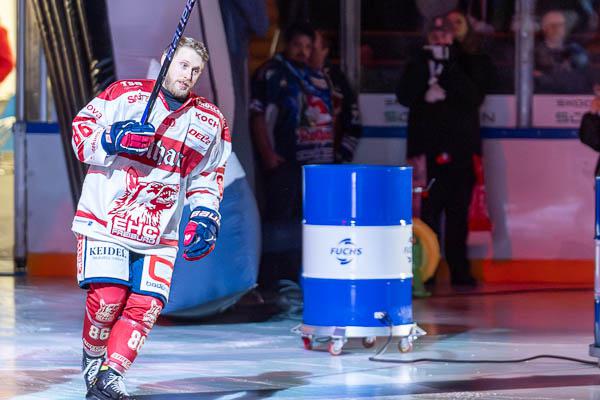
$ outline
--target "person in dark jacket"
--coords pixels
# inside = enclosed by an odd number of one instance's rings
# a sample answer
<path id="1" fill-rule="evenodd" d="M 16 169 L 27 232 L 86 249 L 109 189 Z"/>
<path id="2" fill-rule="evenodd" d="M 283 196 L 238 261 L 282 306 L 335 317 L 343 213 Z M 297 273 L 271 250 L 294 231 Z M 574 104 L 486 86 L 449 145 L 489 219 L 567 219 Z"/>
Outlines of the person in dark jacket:
<path id="1" fill-rule="evenodd" d="M 576 42 L 568 40 L 567 18 L 562 10 L 550 10 L 544 14 L 541 20 L 542 40 L 537 42 L 534 53 L 535 63 L 534 76 L 536 93 L 567 94 L 571 93 L 582 94 L 589 93 L 592 86 L 589 64 L 589 58 L 584 48 Z"/>
<path id="2" fill-rule="evenodd" d="M 579 130 L 579 137 L 582 142 L 594 150 L 600 153 L 600 85 L 594 85 L 594 90 L 596 97 L 592 100 L 590 109 L 582 118 Z M 599 158 L 596 165 L 595 172 L 595 176 L 600 176 L 600 158 Z"/>
<path id="3" fill-rule="evenodd" d="M 473 165 L 473 157 L 481 154 L 481 144 L 479 118 L 479 108 L 483 101 L 492 75 L 491 63 L 487 55 L 466 53 L 454 39 L 450 25 L 445 17 L 437 17 L 431 23 L 427 33 L 428 44 L 409 61 L 396 92 L 398 101 L 409 108 L 407 148 L 407 160 L 420 157 L 425 158 L 427 180 L 436 179 L 428 195 L 423 201 L 421 218 L 440 236 L 441 214 L 445 213 L 445 226 L 444 239 L 446 259 L 449 265 L 452 285 L 473 286 L 477 283 L 472 276 L 467 255 L 468 211 L 475 179 Z"/>

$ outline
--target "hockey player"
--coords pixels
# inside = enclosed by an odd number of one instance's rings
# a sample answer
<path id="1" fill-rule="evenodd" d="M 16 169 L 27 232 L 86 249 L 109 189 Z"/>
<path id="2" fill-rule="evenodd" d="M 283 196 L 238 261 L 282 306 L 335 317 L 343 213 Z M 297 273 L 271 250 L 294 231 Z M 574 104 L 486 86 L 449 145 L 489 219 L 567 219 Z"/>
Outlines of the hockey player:
<path id="1" fill-rule="evenodd" d="M 79 160 L 90 165 L 72 227 L 78 238 L 77 251 L 77 276 L 80 287 L 87 289 L 86 309 L 83 326 L 83 357 L 82 366 L 88 399 L 127 399 L 128 395 L 122 377 L 136 357 L 167 300 L 178 246 L 178 230 L 185 198 L 189 201 L 192 212 L 184 232 L 184 257 L 189 260 L 200 259 L 213 250 L 220 226 L 219 206 L 223 191 L 223 177 L 226 161 L 231 151 L 231 138 L 225 118 L 216 106 L 191 92 L 208 60 L 208 53 L 203 44 L 191 38 L 183 37 L 180 41 L 147 125 L 139 122 L 154 84 L 154 80 L 128 80 L 115 82 L 82 109 L 73 121 L 73 148 Z"/>

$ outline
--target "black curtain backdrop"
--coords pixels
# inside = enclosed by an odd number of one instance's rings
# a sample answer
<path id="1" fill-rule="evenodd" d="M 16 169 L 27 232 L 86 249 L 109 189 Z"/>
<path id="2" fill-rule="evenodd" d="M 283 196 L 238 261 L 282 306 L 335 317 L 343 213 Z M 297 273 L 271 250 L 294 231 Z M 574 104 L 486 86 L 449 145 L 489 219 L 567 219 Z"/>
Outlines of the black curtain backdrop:
<path id="1" fill-rule="evenodd" d="M 115 80 L 115 70 L 107 8 L 105 0 L 31 0 L 36 22 L 41 36 L 60 128 L 62 142 L 74 207 L 77 205 L 86 171 L 86 166 L 77 160 L 71 146 L 72 120 L 80 109 Z"/>

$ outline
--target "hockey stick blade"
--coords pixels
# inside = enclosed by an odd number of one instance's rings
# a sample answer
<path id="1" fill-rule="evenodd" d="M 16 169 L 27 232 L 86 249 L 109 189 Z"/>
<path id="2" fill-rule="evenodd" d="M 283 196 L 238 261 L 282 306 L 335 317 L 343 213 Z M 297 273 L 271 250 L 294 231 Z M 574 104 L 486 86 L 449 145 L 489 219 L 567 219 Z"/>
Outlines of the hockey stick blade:
<path id="1" fill-rule="evenodd" d="M 180 19 L 168 51 L 159 73 L 145 109 L 141 119 L 141 124 L 146 124 L 148 120 L 159 92 L 160 88 L 165 77 L 174 55 L 179 41 L 184 31 L 194 6 L 197 0 L 187 0 L 185 7 Z"/>

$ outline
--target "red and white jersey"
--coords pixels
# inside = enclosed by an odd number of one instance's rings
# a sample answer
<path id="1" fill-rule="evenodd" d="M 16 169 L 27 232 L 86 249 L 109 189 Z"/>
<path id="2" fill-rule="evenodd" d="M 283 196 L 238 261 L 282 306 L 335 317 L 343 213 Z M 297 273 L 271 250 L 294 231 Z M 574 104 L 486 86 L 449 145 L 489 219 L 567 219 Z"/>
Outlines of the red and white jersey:
<path id="1" fill-rule="evenodd" d="M 171 112 L 161 92 L 148 120 L 156 129 L 155 140 L 149 150 L 140 155 L 125 154 L 107 155 L 101 144 L 101 136 L 115 121 L 130 120 L 140 121 L 154 84 L 154 80 L 125 80 L 115 82 L 83 108 L 73 120 L 72 145 L 79 160 L 90 165 L 72 226 L 74 232 L 95 239 L 117 243 L 135 252 L 143 254 L 175 256 L 178 242 L 178 230 L 185 198 L 189 200 L 191 209 L 201 205 L 218 211 L 223 192 L 223 178 L 226 162 L 231 152 L 231 139 L 227 123 L 219 109 L 204 98 L 192 94 L 178 110 Z"/>

